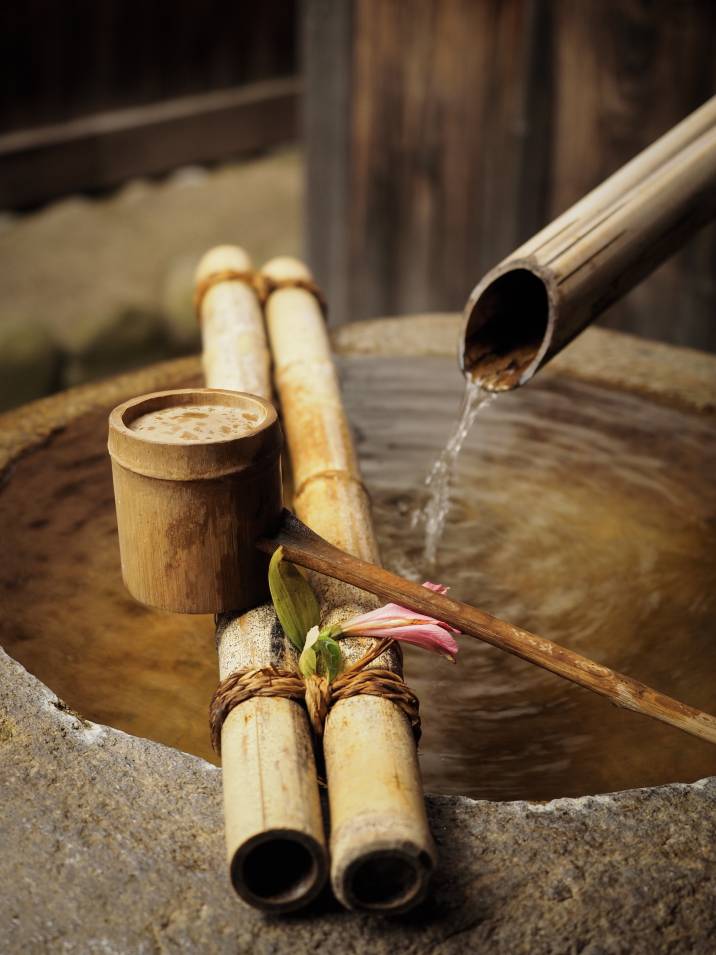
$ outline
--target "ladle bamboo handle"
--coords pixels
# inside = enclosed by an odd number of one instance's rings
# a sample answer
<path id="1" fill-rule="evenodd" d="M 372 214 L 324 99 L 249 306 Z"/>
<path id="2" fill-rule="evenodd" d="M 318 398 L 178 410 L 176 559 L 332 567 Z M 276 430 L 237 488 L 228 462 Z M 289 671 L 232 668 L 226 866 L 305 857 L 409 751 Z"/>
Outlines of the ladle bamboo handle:
<path id="1" fill-rule="evenodd" d="M 389 601 L 398 603 L 414 611 L 432 616 L 457 628 L 463 633 L 524 659 L 607 698 L 617 705 L 669 724 L 694 736 L 716 743 L 716 717 L 689 706 L 635 680 L 597 663 L 586 657 L 447 596 L 441 595 L 372 564 L 354 557 L 325 541 L 288 511 L 284 510 L 282 524 L 276 536 L 257 541 L 258 548 L 270 553 L 282 545 L 287 559 L 294 563 L 361 588 Z"/>

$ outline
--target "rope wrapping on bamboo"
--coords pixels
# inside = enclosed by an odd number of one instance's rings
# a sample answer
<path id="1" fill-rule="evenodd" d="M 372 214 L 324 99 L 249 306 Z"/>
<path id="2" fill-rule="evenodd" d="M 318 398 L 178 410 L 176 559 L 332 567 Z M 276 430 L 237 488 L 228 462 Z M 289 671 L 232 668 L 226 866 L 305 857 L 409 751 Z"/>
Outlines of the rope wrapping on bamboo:
<path id="1" fill-rule="evenodd" d="M 335 702 L 360 695 L 369 695 L 385 698 L 396 704 L 409 719 L 417 743 L 421 732 L 418 699 L 399 675 L 390 670 L 378 667 L 368 669 L 368 665 L 389 648 L 393 641 L 387 638 L 380 641 L 362 657 L 330 682 L 321 676 L 304 677 L 298 672 L 271 667 L 238 670 L 220 682 L 210 704 L 209 717 L 212 745 L 218 754 L 221 750 L 221 729 L 226 718 L 237 705 L 254 697 L 280 697 L 304 703 L 313 731 L 317 739 L 322 738 L 326 719 Z"/>
<path id="2" fill-rule="evenodd" d="M 320 287 L 310 279 L 298 278 L 273 279 L 263 273 L 250 270 L 225 269 L 210 274 L 197 282 L 194 292 L 194 308 L 197 319 L 201 324 L 201 311 L 203 300 L 208 291 L 216 285 L 226 282 L 238 281 L 250 287 L 255 293 L 262 307 L 266 305 L 268 299 L 273 292 L 287 288 L 297 288 L 307 291 L 315 297 L 325 318 L 327 314 L 327 302 Z"/>

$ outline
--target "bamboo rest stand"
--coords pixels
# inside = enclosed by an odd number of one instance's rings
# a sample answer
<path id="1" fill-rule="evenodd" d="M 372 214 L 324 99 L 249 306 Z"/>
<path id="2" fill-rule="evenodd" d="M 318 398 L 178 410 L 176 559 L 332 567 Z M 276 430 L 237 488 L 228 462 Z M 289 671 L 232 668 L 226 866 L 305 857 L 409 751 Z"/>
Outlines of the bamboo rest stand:
<path id="1" fill-rule="evenodd" d="M 461 360 L 463 371 L 477 379 L 485 390 L 506 391 L 525 383 L 593 320 L 636 285 L 716 215 L 716 97 L 712 98 L 491 270 L 473 290 L 466 305 Z"/>
<path id="2" fill-rule="evenodd" d="M 344 701 L 330 713 L 323 744 L 331 802 L 331 868 L 334 893 L 349 907 L 377 911 L 400 911 L 424 897 L 436 855 L 427 823 L 414 739 L 407 719 L 395 705 L 384 699 L 363 697 Z M 288 699 L 252 699 L 233 709 L 224 723 L 221 736 L 228 852 L 234 886 L 244 899 L 267 910 L 283 911 L 303 905 L 319 891 L 326 866 L 326 853 L 310 735 L 304 709 Z M 277 259 L 265 266 L 262 274 L 273 283 L 287 283 L 269 296 L 266 314 L 296 490 L 294 504 L 301 517 L 335 543 L 369 560 L 377 557 L 367 496 L 363 487 L 342 403 L 319 302 L 302 285 L 311 276 L 297 260 Z M 200 304 L 206 378 L 209 385 L 224 386 L 229 373 L 236 388 L 235 367 L 262 371 L 255 387 L 269 397 L 268 354 L 256 289 L 245 282 L 252 263 L 241 249 L 221 247 L 208 253 L 198 268 L 197 281 L 205 290 Z M 217 628 L 221 677 L 252 666 L 295 666 L 295 655 L 282 637 L 272 607 L 262 607 L 242 615 L 224 615 Z M 349 586 L 320 576 L 314 582 L 327 620 L 343 619 L 375 606 L 371 598 Z M 346 656 L 355 661 L 372 641 L 345 641 Z M 400 670 L 400 652 L 396 649 L 375 662 Z M 238 364 L 229 357 L 241 353 Z"/>
<path id="3" fill-rule="evenodd" d="M 414 738 L 405 715 L 385 699 L 363 697 L 344 701 L 329 715 L 324 742 L 331 806 L 332 883 L 337 897 L 349 907 L 374 911 L 401 911 L 418 902 L 425 894 L 436 854 L 428 828 Z M 233 884 L 245 901 L 269 911 L 287 911 L 305 904 L 320 891 L 328 864 L 310 734 L 304 709 L 290 700 L 253 698 L 230 711 L 221 733 L 227 849 Z M 290 286 L 273 291 L 265 307 L 296 488 L 295 505 L 302 518 L 340 545 L 370 560 L 377 556 L 368 505 L 341 400 L 319 303 L 302 285 L 311 275 L 296 260 L 280 259 L 263 268 L 267 279 Z M 218 247 L 203 257 L 196 278 L 203 291 L 200 307 L 207 385 L 248 389 L 246 378 L 259 372 L 253 390 L 270 397 L 269 355 L 255 286 L 245 281 L 252 265 L 244 252 L 234 247 Z M 220 617 L 217 629 L 221 678 L 250 667 L 295 666 L 295 654 L 284 639 L 271 606 Z M 321 577 L 314 582 L 327 620 L 341 619 L 374 606 L 371 598 L 349 586 Z M 374 662 L 399 670 L 401 658 L 397 648 Z M 346 656 L 361 657 L 367 641 L 346 641 Z"/>

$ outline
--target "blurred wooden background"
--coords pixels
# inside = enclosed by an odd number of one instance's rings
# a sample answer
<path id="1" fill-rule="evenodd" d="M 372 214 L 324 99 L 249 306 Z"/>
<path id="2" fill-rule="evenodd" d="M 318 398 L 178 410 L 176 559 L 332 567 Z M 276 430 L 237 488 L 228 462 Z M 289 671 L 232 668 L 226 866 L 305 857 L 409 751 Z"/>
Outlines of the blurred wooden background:
<path id="1" fill-rule="evenodd" d="M 297 0 L 262 0 L 258 3 L 219 0 L 6 0 L 0 4 L 0 208 L 21 208 L 72 192 L 108 188 L 134 176 L 163 172 L 186 163 L 224 159 L 254 152 L 298 136 Z"/>
<path id="2" fill-rule="evenodd" d="M 0 6 L 0 208 L 25 209 L 70 193 L 96 191 L 183 165 L 246 156 L 304 135 L 307 172 L 307 255 L 330 300 L 332 322 L 427 310 L 459 310 L 484 271 L 716 91 L 716 4 L 711 0 L 302 0 L 233 0 L 72 0 L 8 0 Z M 604 324 L 677 343 L 716 350 L 716 229 L 713 225 L 604 317 Z"/>
<path id="3" fill-rule="evenodd" d="M 716 91 L 716 3 L 703 0 L 307 0 L 304 28 L 308 178 L 308 243 L 312 265 L 326 289 L 335 321 L 418 311 L 461 309 L 472 287 L 490 267 Z M 710 227 L 604 317 L 602 324 L 681 344 L 716 350 L 716 228 Z"/>

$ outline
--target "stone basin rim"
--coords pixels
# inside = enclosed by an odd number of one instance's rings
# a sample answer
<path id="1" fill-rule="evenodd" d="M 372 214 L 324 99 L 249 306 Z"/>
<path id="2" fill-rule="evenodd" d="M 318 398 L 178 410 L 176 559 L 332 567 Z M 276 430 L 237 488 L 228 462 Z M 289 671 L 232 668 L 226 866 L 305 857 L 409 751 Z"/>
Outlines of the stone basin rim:
<path id="1" fill-rule="evenodd" d="M 0 646 L 0 661 L 20 670 L 24 677 L 36 685 L 38 693 L 49 714 L 76 732 L 86 735 L 86 741 L 90 743 L 107 734 L 117 739 L 126 739 L 139 743 L 165 757 L 177 753 L 184 759 L 195 761 L 203 773 L 210 775 L 222 774 L 221 767 L 211 763 L 199 756 L 145 737 L 135 736 L 113 726 L 89 720 L 71 708 L 47 685 L 32 674 Z M 460 794 L 453 795 L 426 792 L 426 796 L 433 802 L 459 800 L 469 804 L 480 805 L 498 804 L 502 806 L 547 813 L 566 808 L 575 809 L 588 809 L 590 803 L 608 803 L 621 796 L 643 793 L 657 794 L 689 789 L 700 790 L 716 784 L 716 776 L 706 776 L 689 783 L 676 781 L 652 787 L 640 787 L 572 797 L 568 796 L 557 797 L 549 800 L 502 800 L 482 799 Z"/>

